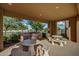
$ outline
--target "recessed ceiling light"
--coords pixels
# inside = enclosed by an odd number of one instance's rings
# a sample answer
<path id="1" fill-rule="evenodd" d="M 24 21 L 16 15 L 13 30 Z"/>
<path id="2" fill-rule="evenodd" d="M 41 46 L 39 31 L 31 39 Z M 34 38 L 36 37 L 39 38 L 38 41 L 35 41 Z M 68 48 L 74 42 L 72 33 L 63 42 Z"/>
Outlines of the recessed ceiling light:
<path id="1" fill-rule="evenodd" d="M 42 16 L 42 14 L 39 15 Z"/>
<path id="2" fill-rule="evenodd" d="M 56 6 L 56 10 L 57 9 L 60 7 Z"/>
<path id="3" fill-rule="evenodd" d="M 8 5 L 12 5 L 12 3 L 8 3 Z"/>

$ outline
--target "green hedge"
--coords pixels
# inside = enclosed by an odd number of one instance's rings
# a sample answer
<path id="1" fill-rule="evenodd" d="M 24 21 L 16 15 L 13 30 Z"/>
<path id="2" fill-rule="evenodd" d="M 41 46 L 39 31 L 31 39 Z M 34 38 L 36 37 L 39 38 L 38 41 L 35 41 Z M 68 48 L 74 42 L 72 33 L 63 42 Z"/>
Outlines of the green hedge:
<path id="1" fill-rule="evenodd" d="M 8 36 L 8 32 L 6 36 L 5 35 L 3 40 L 5 44 L 6 43 L 15 43 L 19 42 L 19 37 L 20 33 L 13 33 L 9 35 Z"/>

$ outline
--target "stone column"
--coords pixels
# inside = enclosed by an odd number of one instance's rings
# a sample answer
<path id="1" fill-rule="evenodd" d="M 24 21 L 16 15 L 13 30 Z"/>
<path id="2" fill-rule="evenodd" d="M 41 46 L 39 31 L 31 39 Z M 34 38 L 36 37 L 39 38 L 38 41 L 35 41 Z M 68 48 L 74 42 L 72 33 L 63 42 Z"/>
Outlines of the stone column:
<path id="1" fill-rule="evenodd" d="M 76 31 L 77 35 L 77 41 L 79 44 L 79 15 L 77 18 L 77 33 Z"/>
<path id="2" fill-rule="evenodd" d="M 70 17 L 69 24 L 70 22 L 71 32 L 71 41 L 76 42 L 77 42 L 77 37 L 76 33 L 77 23 L 77 18 L 75 17 L 71 18 Z"/>
<path id="3" fill-rule="evenodd" d="M 50 34 L 55 35 L 56 33 L 56 26 L 57 28 L 56 23 L 55 21 L 49 21 L 48 24 L 48 28 L 50 32 Z"/>
<path id="4" fill-rule="evenodd" d="M 3 17 L 2 12 L 3 14 L 1 7 L 0 9 L 0 50 L 4 49 L 3 48 Z"/>

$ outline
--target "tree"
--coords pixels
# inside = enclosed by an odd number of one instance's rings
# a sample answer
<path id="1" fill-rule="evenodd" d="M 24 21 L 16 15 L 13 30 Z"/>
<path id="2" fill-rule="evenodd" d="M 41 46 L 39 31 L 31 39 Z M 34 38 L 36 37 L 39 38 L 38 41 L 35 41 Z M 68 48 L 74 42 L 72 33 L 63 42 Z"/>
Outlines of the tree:
<path id="1" fill-rule="evenodd" d="M 3 31 L 5 31 L 4 34 L 4 41 L 8 42 L 8 39 L 12 38 L 11 37 L 10 33 L 11 34 L 13 34 L 11 32 L 9 33 L 8 34 L 7 36 L 7 31 L 10 30 L 10 31 L 14 29 L 17 28 L 15 22 L 16 24 L 16 19 L 10 17 L 4 16 L 3 19 Z"/>
<path id="2" fill-rule="evenodd" d="M 43 28 L 45 25 L 39 22 L 33 22 L 31 26 L 33 30 L 34 29 L 35 29 L 36 33 L 39 29 L 40 31 L 44 29 Z"/>
<path id="3" fill-rule="evenodd" d="M 18 24 L 19 26 L 17 27 L 21 30 L 22 30 L 23 33 L 23 30 L 28 29 L 28 26 L 23 24 L 19 21 Z"/>
<path id="4" fill-rule="evenodd" d="M 6 40 L 7 42 L 9 37 L 10 39 L 11 35 L 7 35 L 7 31 L 10 30 L 10 34 L 13 34 L 12 30 L 19 30 L 19 29 L 23 31 L 23 30 L 28 29 L 28 26 L 21 23 L 21 21 L 15 18 L 4 16 L 3 19 L 3 31 L 6 31 L 4 33 L 6 34 L 4 36 L 8 38 Z"/>
<path id="5" fill-rule="evenodd" d="M 10 30 L 17 30 L 22 29 L 23 30 L 28 29 L 28 26 L 21 23 L 22 22 L 18 20 L 18 19 L 5 16 L 3 18 L 3 24 L 4 30 L 7 30 L 5 31 Z"/>
<path id="6" fill-rule="evenodd" d="M 18 20 L 15 18 L 13 18 L 5 16 L 3 18 L 3 24 L 4 30 L 8 31 L 6 30 L 12 30 L 17 29 L 18 25 L 17 27 L 18 23 L 17 25 Z"/>
<path id="7" fill-rule="evenodd" d="M 10 24 L 9 20 L 10 21 L 8 17 L 4 16 L 3 19 L 3 27 L 4 29 L 3 30 L 5 31 L 5 35 L 6 35 L 6 31 L 7 31 L 10 26 L 9 22 Z"/>

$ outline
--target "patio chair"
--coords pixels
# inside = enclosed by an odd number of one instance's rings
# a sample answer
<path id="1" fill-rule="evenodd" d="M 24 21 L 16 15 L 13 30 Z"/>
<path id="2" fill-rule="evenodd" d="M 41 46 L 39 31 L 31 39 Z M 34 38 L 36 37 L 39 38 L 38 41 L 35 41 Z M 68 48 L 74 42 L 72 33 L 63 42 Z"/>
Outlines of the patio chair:
<path id="1" fill-rule="evenodd" d="M 36 45 L 35 46 L 35 56 L 49 56 L 48 51 L 49 53 L 49 48 L 47 47 L 42 46 L 44 45 L 38 44 Z"/>
<path id="2" fill-rule="evenodd" d="M 51 42 L 53 46 L 54 44 L 54 39 L 51 37 L 47 37 L 50 43 Z"/>
<path id="3" fill-rule="evenodd" d="M 50 49 L 48 46 L 46 46 L 42 49 L 44 49 L 44 56 L 49 56 L 49 53 L 48 53 Z"/>

